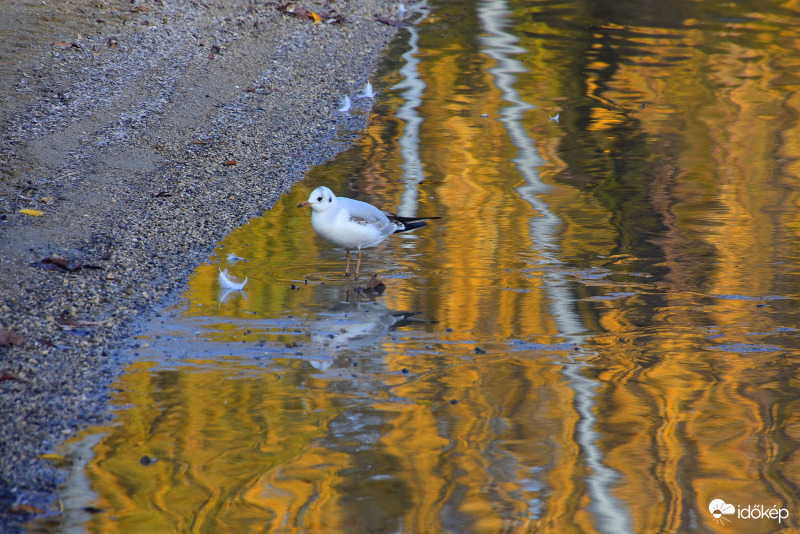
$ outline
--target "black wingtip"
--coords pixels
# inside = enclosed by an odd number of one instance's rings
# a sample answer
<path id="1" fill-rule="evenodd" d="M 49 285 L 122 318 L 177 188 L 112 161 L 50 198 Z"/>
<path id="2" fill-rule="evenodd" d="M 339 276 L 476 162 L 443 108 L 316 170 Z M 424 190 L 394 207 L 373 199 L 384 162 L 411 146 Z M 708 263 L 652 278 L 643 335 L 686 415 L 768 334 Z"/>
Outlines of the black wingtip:
<path id="1" fill-rule="evenodd" d="M 439 219 L 442 217 L 404 217 L 386 213 L 390 220 L 404 227 L 395 231 L 395 233 L 413 230 L 427 225 L 425 221 Z"/>
<path id="2" fill-rule="evenodd" d="M 420 228 L 427 225 L 427 222 L 418 221 L 416 222 L 404 222 L 403 224 L 404 228 L 396 230 L 395 233 L 413 230 Z"/>

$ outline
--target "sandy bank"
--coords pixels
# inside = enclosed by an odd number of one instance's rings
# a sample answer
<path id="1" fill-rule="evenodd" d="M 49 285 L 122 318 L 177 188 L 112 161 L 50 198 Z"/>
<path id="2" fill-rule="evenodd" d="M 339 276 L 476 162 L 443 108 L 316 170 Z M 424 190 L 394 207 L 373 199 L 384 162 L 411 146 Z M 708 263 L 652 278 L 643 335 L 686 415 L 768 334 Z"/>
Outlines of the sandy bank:
<path id="1" fill-rule="evenodd" d="M 134 320 L 182 290 L 188 273 L 205 259 L 216 242 L 234 228 L 267 210 L 310 167 L 326 160 L 345 147 L 340 134 L 362 129 L 365 115 L 337 113 L 341 98 L 358 94 L 396 30 L 376 20 L 376 16 L 395 15 L 396 7 L 389 0 L 312 1 L 302 4 L 318 13 L 342 16 L 342 22 L 317 24 L 279 11 L 276 2 L 237 0 L 119 0 L 34 3 L 13 0 L 0 4 L 0 93 L 3 103 L 0 120 L 0 327 L 14 334 L 0 348 L 0 526 L 24 520 L 27 502 L 41 508 L 64 474 L 37 456 L 55 451 L 58 443 L 84 425 L 98 422 L 104 415 L 106 390 L 121 366 L 113 356 Z"/>

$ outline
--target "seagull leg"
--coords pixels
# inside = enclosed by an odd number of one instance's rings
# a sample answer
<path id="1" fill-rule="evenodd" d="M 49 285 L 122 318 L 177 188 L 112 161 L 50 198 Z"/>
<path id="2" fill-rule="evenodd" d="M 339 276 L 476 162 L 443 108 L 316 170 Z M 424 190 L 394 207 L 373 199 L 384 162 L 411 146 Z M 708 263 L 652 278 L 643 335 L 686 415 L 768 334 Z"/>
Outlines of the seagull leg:
<path id="1" fill-rule="evenodd" d="M 345 276 L 348 277 L 350 276 L 349 266 L 350 262 L 350 253 L 349 249 L 346 249 L 346 260 L 347 258 L 346 265 Z"/>
<path id="2" fill-rule="evenodd" d="M 357 278 L 359 274 L 361 258 L 361 250 L 359 247 L 358 252 L 357 266 L 356 268 L 355 277 Z"/>

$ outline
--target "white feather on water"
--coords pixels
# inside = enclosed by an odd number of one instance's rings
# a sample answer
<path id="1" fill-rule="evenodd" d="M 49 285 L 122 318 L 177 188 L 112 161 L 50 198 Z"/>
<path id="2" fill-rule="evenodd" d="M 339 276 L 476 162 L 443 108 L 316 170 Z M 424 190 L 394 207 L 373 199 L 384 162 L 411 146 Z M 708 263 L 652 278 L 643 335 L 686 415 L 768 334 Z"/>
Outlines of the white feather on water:
<path id="1" fill-rule="evenodd" d="M 221 268 L 220 270 L 218 278 L 220 286 L 225 289 L 242 290 L 249 279 L 247 278 L 242 282 L 237 282 L 230 278 L 227 268 L 223 271 Z"/>

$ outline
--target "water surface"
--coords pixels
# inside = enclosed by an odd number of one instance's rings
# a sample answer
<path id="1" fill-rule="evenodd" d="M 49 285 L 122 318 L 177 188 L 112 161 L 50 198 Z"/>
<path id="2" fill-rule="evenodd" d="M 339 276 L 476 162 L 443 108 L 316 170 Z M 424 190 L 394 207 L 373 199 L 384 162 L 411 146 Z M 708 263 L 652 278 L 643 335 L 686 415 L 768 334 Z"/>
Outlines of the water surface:
<path id="1" fill-rule="evenodd" d="M 132 365 L 117 384 L 117 424 L 88 433 L 102 436 L 85 470 L 98 512 L 85 521 L 89 532 L 755 532 L 798 531 L 800 472 L 800 301 L 798 111 L 800 7 L 796 2 L 440 1 L 419 25 L 402 30 L 375 86 L 379 94 L 362 140 L 335 160 L 316 169 L 274 208 L 231 234 L 192 278 L 183 303 L 157 316 L 131 345 Z M 437 215 L 443 218 L 365 252 L 361 273 L 376 274 L 387 287 L 379 296 L 357 291 L 368 279 L 345 280 L 344 254 L 315 237 L 308 212 L 295 208 L 317 184 L 405 215 Z M 243 292 L 221 292 L 216 279 L 220 268 L 248 281 Z M 747 518 L 742 507 L 786 510 L 787 519 Z M 734 506 L 735 514 L 712 513 L 715 498 Z"/>

